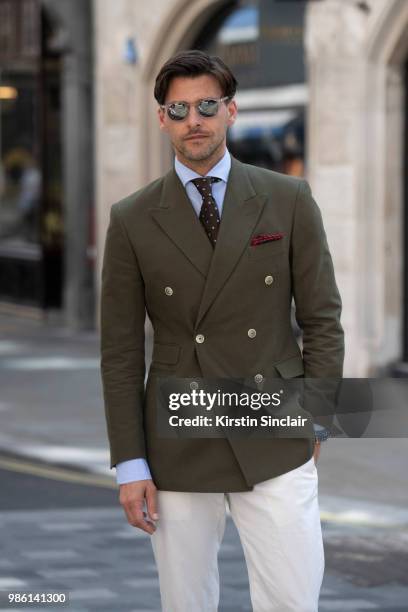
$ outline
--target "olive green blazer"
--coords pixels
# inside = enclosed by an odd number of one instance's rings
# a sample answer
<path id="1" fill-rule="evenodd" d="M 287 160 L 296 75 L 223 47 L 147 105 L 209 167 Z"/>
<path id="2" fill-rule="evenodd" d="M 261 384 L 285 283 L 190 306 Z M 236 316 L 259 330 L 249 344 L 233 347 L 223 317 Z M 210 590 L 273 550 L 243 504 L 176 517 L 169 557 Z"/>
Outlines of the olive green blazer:
<path id="1" fill-rule="evenodd" d="M 312 438 L 249 439 L 209 438 L 172 439 L 160 437 L 156 429 L 156 379 L 161 376 L 216 378 L 240 377 L 251 379 L 260 374 L 264 377 L 342 377 L 344 338 L 340 321 L 341 303 L 320 211 L 306 181 L 242 163 L 233 157 L 217 242 L 213 249 L 174 169 L 145 187 L 112 205 L 103 258 L 101 293 L 101 372 L 112 468 L 118 462 L 140 457 L 147 458 L 155 485 L 162 490 L 214 492 L 251 490 L 254 484 L 296 468 L 313 456 Z M 145 382 L 145 344 L 144 329 L 146 311 L 153 325 L 154 341 L 152 363 Z M 251 247 L 251 238 L 261 233 L 283 233 L 282 239 Z M 299 348 L 291 322 L 292 296 L 296 306 L 296 318 L 303 332 L 303 348 Z M 248 335 L 248 329 L 256 329 L 255 338 Z M 201 334 L 205 341 L 196 341 Z"/>

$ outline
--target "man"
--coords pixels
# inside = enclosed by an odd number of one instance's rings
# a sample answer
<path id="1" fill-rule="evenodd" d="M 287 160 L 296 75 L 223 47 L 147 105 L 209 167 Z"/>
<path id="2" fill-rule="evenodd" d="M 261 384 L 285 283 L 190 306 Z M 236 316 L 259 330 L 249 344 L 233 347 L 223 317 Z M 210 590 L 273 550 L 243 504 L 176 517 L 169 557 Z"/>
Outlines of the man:
<path id="1" fill-rule="evenodd" d="M 212 612 L 217 610 L 219 595 L 217 556 L 225 525 L 225 500 L 238 529 L 247 562 L 253 609 L 257 612 L 316 612 L 325 563 L 317 498 L 317 445 L 309 438 L 163 438 L 156 431 L 156 383 L 161 376 L 200 379 L 245 377 L 261 387 L 269 377 L 341 377 L 344 348 L 340 319 L 341 305 L 320 212 L 305 181 L 244 164 L 231 157 L 226 147 L 226 133 L 237 117 L 236 80 L 227 66 L 218 58 L 196 50 L 179 53 L 163 66 L 154 84 L 160 129 L 169 135 L 175 154 L 175 165 L 167 174 L 112 206 L 103 262 L 101 309 L 101 363 L 106 414 L 111 453 L 111 467 L 116 466 L 121 502 L 130 524 L 149 532 L 159 573 L 162 607 L 165 612 Z M 154 328 L 153 358 L 145 389 L 144 328 L 146 310 Z M 303 356 L 296 341 L 290 318 L 291 299 L 295 299 L 297 320 L 303 331 Z"/>

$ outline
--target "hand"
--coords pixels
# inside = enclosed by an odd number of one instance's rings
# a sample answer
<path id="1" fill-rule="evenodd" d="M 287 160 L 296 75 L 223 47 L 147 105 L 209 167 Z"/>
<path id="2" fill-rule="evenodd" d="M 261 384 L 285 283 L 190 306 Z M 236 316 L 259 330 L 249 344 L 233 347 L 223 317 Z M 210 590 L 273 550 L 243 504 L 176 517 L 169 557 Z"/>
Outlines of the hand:
<path id="1" fill-rule="evenodd" d="M 120 491 L 119 500 L 126 514 L 129 524 L 145 531 L 151 535 L 156 530 L 156 526 L 153 521 L 158 520 L 157 507 L 157 489 L 152 480 L 146 480 L 136 481 L 120 485 Z M 145 500 L 146 502 L 147 513 L 143 511 Z M 146 520 L 147 514 L 150 521 Z"/>
<path id="2" fill-rule="evenodd" d="M 314 451 L 313 455 L 315 463 L 316 465 L 320 454 L 321 443 L 320 441 L 316 441 L 314 447 Z"/>

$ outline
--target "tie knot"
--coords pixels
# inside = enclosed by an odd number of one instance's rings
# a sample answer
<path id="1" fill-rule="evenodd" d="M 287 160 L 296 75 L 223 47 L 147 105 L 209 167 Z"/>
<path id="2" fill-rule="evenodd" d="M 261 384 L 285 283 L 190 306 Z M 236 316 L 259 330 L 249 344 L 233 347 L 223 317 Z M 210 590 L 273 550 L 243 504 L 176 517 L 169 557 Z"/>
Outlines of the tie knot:
<path id="1" fill-rule="evenodd" d="M 192 181 L 196 187 L 199 192 L 203 197 L 207 195 L 211 195 L 212 191 L 211 188 L 213 183 L 221 181 L 221 179 L 217 177 L 207 176 L 206 177 L 202 177 L 194 179 Z"/>

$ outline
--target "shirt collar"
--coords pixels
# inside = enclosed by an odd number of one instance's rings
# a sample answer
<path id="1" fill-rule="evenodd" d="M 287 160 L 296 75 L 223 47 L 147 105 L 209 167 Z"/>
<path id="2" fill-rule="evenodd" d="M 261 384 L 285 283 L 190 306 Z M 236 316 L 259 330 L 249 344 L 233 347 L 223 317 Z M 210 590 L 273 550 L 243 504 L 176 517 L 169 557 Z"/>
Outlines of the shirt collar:
<path id="1" fill-rule="evenodd" d="M 231 157 L 227 148 L 225 153 L 218 163 L 211 168 L 205 176 L 214 176 L 226 182 L 227 182 L 231 166 Z M 184 187 L 186 187 L 187 183 L 196 178 L 202 178 L 202 176 L 180 162 L 176 155 L 174 164 L 175 170 Z"/>

